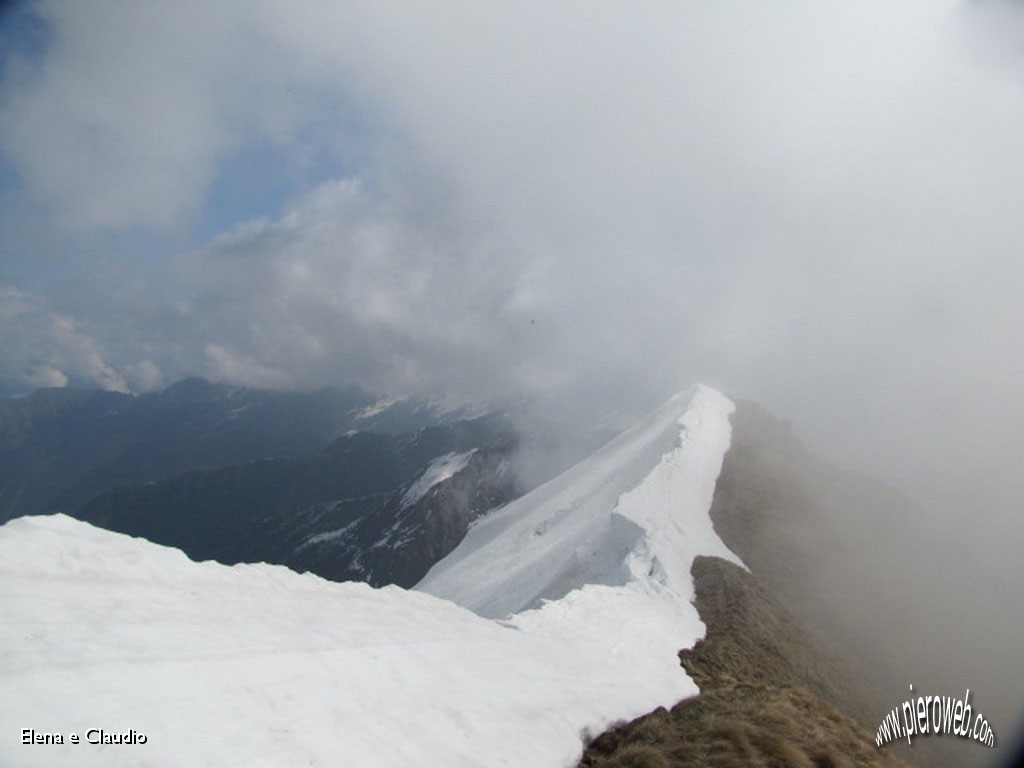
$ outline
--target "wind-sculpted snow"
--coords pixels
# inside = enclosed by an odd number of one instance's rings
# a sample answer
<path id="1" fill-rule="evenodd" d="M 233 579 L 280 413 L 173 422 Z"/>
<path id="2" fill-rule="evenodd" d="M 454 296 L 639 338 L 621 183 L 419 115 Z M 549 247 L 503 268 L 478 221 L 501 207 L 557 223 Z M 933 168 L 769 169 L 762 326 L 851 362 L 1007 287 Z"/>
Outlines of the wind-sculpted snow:
<path id="1" fill-rule="evenodd" d="M 719 555 L 739 563 L 714 532 L 707 513 L 730 436 L 728 420 L 734 405 L 711 388 L 699 387 L 693 392 L 679 395 L 568 472 L 483 519 L 471 529 L 461 544 L 427 574 L 416 588 L 449 599 L 484 616 L 499 618 L 556 599 L 586 584 L 658 584 L 688 601 L 692 598 L 689 567 L 697 554 Z"/>
<path id="2" fill-rule="evenodd" d="M 693 644 L 705 631 L 690 601 L 689 564 L 696 553 L 730 555 L 714 535 L 706 514 L 729 435 L 730 402 L 713 391 L 699 388 L 689 400 L 679 397 L 578 468 L 482 521 L 458 550 L 424 581 L 425 588 L 439 593 L 464 581 L 455 597 L 481 613 L 510 616 L 498 622 L 433 594 L 352 583 L 338 584 L 271 565 L 227 566 L 189 561 L 181 552 L 103 530 L 62 516 L 18 519 L 0 528 L 0 766 L 339 766 L 565 766 L 579 758 L 581 735 L 698 692 L 679 666 L 676 650 Z M 145 744 L 84 744 L 87 729 L 145 734 Z M 22 728 L 62 736 L 64 744 L 22 745 Z M 73 731 L 84 743 L 67 744 Z"/>

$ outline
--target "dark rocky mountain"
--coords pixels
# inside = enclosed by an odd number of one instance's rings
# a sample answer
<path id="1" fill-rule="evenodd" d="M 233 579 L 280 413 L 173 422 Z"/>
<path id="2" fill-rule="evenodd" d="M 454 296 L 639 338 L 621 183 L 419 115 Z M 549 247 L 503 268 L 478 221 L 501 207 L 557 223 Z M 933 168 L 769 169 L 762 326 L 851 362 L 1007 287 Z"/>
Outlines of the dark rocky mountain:
<path id="1" fill-rule="evenodd" d="M 418 400 L 379 400 L 356 388 L 297 392 L 267 391 L 186 379 L 161 392 L 135 396 L 109 392 L 68 389 L 41 390 L 30 396 L 0 401 L 0 522 L 21 515 L 62 511 L 101 526 L 179 548 L 197 560 L 280 563 L 332 579 L 410 586 L 461 540 L 473 518 L 517 495 L 507 460 L 516 443 L 510 425 L 498 416 L 469 419 Z"/>
<path id="2" fill-rule="evenodd" d="M 474 519 L 517 495 L 507 459 L 516 444 L 509 426 L 499 417 L 481 417 L 396 435 L 361 432 L 343 436 L 321 451 L 305 457 L 266 459 L 204 471 L 192 471 L 163 480 L 122 487 L 100 495 L 72 514 L 99 526 L 179 548 L 195 560 L 213 559 L 224 563 L 263 562 L 282 564 L 335 580 L 360 580 L 376 586 L 393 583 L 408 587 L 417 582 L 433 564 L 457 545 Z"/>
<path id="3" fill-rule="evenodd" d="M 0 522 L 22 515 L 73 511 L 96 495 L 123 484 L 160 479 L 189 470 L 205 469 L 270 457 L 295 457 L 318 449 L 351 430 L 403 433 L 456 418 L 420 401 L 380 402 L 360 389 L 327 389 L 310 392 L 282 392 L 234 387 L 189 378 L 159 392 L 135 396 L 111 392 L 70 389 L 45 389 L 26 397 L 0 400 Z"/>

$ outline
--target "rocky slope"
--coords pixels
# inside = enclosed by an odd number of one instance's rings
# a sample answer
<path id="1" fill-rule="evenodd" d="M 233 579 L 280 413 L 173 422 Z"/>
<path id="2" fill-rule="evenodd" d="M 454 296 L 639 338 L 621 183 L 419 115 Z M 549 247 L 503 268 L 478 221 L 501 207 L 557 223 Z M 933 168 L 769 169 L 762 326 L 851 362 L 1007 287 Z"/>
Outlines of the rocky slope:
<path id="1" fill-rule="evenodd" d="M 948 597 L 939 574 L 956 542 L 930 542 L 915 523 L 921 521 L 906 498 L 877 481 L 836 468 L 807 451 L 787 425 L 751 403 L 739 403 L 732 417 L 733 439 L 724 459 L 709 514 L 720 537 L 750 568 L 749 574 L 718 558 L 700 558 L 694 562 L 695 603 L 707 628 L 707 638 L 680 654 L 683 667 L 700 684 L 701 694 L 608 732 L 593 741 L 580 765 L 607 768 L 681 766 L 888 766 L 906 763 L 923 766 L 1010 765 L 1013 760 L 970 741 L 941 736 L 875 746 L 875 733 L 886 712 L 903 701 L 910 682 L 919 691 L 949 693 L 975 685 L 985 693 L 985 714 L 1006 725 L 1006 748 L 1012 753 L 1015 683 L 991 658 L 987 669 L 967 656 L 957 638 L 958 606 L 945 602 L 946 633 L 934 632 L 935 617 L 925 606 Z"/>

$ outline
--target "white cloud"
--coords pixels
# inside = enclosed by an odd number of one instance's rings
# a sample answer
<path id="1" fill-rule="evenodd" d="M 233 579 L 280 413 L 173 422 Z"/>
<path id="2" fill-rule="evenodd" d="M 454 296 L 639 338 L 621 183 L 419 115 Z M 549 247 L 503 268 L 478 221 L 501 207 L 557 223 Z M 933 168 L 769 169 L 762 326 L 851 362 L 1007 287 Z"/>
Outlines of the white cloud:
<path id="1" fill-rule="evenodd" d="M 454 388 L 475 395 L 522 384 L 502 381 L 512 362 L 505 360 L 515 327 L 526 324 L 520 317 L 509 323 L 504 306 L 515 291 L 515 264 L 496 261 L 487 241 L 461 232 L 452 240 L 453 221 L 434 209 L 434 202 L 381 200 L 351 179 L 323 184 L 276 222 L 250 222 L 174 264 L 173 285 L 182 298 L 178 308 L 181 327 L 173 333 L 206 340 L 202 370 L 212 376 L 250 383 L 299 386 L 354 380 L 382 393 Z"/>
<path id="2" fill-rule="evenodd" d="M 292 145 L 309 117 L 311 96 L 304 80 L 311 73 L 294 73 L 289 66 L 290 52 L 274 48 L 266 17 L 257 4 L 179 2 L 164 4 L 125 4 L 110 0 L 92 0 L 82 3 L 39 2 L 34 6 L 54 31 L 50 46 L 40 64 L 8 62 L 7 94 L 0 112 L 0 138 L 5 153 L 22 175 L 31 197 L 55 209 L 59 222 L 75 230 L 182 227 L 199 210 L 224 164 L 237 151 L 260 144 L 290 149 L 299 157 L 305 148 Z"/>
<path id="3" fill-rule="evenodd" d="M 71 319 L 51 311 L 37 298 L 9 286 L 0 285 L 0 323 L 5 331 L 0 336 L 0 381 L 10 387 L 64 387 L 73 378 L 82 383 L 96 384 L 108 390 L 127 391 L 127 384 L 122 376 L 105 361 L 96 340 L 79 330 Z"/>

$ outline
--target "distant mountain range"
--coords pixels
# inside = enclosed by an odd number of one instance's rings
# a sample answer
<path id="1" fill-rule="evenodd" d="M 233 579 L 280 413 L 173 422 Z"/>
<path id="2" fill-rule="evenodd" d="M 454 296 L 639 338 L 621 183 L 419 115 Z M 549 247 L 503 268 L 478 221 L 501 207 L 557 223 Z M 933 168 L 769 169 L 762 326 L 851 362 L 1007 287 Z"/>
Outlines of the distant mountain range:
<path id="1" fill-rule="evenodd" d="M 71 513 L 98 494 L 122 484 L 159 479 L 190 470 L 210 468 L 269 457 L 291 457 L 309 453 L 352 430 L 401 433 L 452 420 L 458 416 L 420 400 L 382 401 L 357 388 L 327 389 L 309 392 L 281 392 L 229 386 L 193 378 L 184 380 L 162 391 L 135 396 L 113 392 L 73 389 L 45 389 L 28 396 L 0 400 L 0 521 L 27 514 Z"/>
<path id="2" fill-rule="evenodd" d="M 465 411 L 447 411 L 423 400 L 379 400 L 356 388 L 298 392 L 264 391 L 188 379 L 158 393 L 135 396 L 100 391 L 45 389 L 30 396 L 0 401 L 0 521 L 27 514 L 63 512 L 95 524 L 180 548 L 196 560 L 280 563 L 332 579 L 410 586 L 460 541 L 473 519 L 517 494 L 508 463 L 517 440 L 508 422 L 493 414 L 464 419 Z"/>

